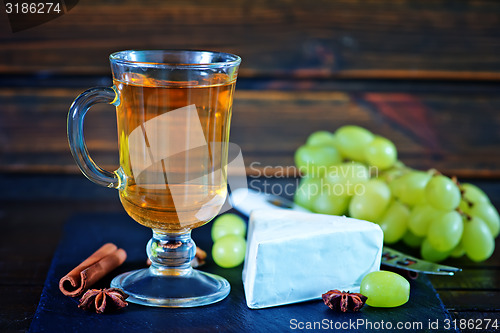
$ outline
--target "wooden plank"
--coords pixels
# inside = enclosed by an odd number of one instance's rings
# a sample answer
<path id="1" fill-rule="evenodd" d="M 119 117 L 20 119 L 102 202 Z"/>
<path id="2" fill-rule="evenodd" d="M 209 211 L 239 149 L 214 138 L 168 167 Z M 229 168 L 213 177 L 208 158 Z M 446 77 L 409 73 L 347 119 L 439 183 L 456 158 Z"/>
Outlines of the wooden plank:
<path id="1" fill-rule="evenodd" d="M 0 241 L 4 244 L 0 249 L 0 263 L 3 268 L 0 272 L 0 285 L 16 287 L 20 285 L 27 286 L 43 285 L 52 257 L 57 245 L 57 241 L 61 234 L 62 223 L 70 216 L 68 209 L 58 209 L 61 205 L 30 202 L 9 202 L 9 200 L 3 200 L 0 209 L 3 213 L 0 219 L 3 231 L 0 235 Z M 31 209 L 23 209 L 29 205 Z"/>
<path id="2" fill-rule="evenodd" d="M 264 169 L 269 173 L 278 172 L 285 168 L 290 176 L 296 175 L 295 169 L 286 167 L 293 165 L 293 154 L 312 132 L 318 130 L 334 130 L 342 125 L 355 124 L 368 128 L 375 133 L 389 138 L 397 145 L 401 160 L 408 165 L 418 169 L 436 168 L 447 174 L 471 178 L 500 178 L 500 154 L 500 135 L 495 126 L 500 123 L 500 99 L 499 94 L 471 92 L 458 95 L 423 93 L 392 93 L 388 92 L 366 93 L 287 91 L 262 91 L 240 90 L 236 93 L 231 133 L 231 141 L 241 146 L 249 173 L 258 176 Z M 66 113 L 74 97 L 84 89 L 69 88 L 6 88 L 0 88 L 0 171 L 13 172 L 78 172 L 69 151 L 66 135 Z M 85 124 L 85 135 L 90 152 L 97 162 L 109 169 L 116 168 L 118 159 L 115 114 L 113 106 L 101 105 L 93 108 L 88 114 Z"/>
<path id="3" fill-rule="evenodd" d="M 45 191 L 35 191 L 38 195 L 38 200 L 28 193 L 31 186 L 25 182 L 26 194 L 26 199 L 11 200 L 3 198 L 0 207 L 0 223 L 2 227 L 0 237 L 0 286 L 10 286 L 14 288 L 21 286 L 43 286 L 52 258 L 62 232 L 62 226 L 69 217 L 75 214 L 91 211 L 98 212 L 123 212 L 123 208 L 119 202 L 117 192 L 111 200 L 105 191 L 100 193 L 96 185 L 90 183 L 87 185 L 94 185 L 97 192 L 91 191 L 89 195 L 79 200 L 75 198 L 76 192 L 92 188 L 86 187 L 88 180 L 82 180 L 84 185 L 74 190 L 64 188 L 65 180 L 55 181 L 53 179 L 45 183 L 38 181 L 38 187 L 43 185 L 49 188 Z M 50 192 L 51 184 L 60 190 L 66 198 L 52 198 L 46 193 Z M 88 197 L 93 195 L 98 197 L 94 199 Z M 69 184 L 75 184 L 74 180 Z M 73 200 L 67 200 L 70 196 Z"/>
<path id="4" fill-rule="evenodd" d="M 6 14 L 1 11 L 0 27 L 1 57 L 0 73 L 30 73 L 105 74 L 109 72 L 107 57 L 112 52 L 125 49 L 185 48 L 210 49 L 237 53 L 243 57 L 241 72 L 242 77 L 350 78 L 481 80 L 500 80 L 500 75 L 500 32 L 498 28 L 500 8 L 499 2 L 473 0 L 457 2 L 440 1 L 424 2 L 418 0 L 361 2 L 352 0 L 303 2 L 299 0 L 261 1 L 248 2 L 244 0 L 203 2 L 198 0 L 182 1 L 148 1 L 147 6 L 137 0 L 119 0 L 111 3 L 94 0 L 81 2 L 67 14 L 40 26 L 16 33 L 10 31 Z"/>
<path id="5" fill-rule="evenodd" d="M 3 332 L 26 332 L 28 329 L 33 318 L 43 288 L 43 284 L 36 286 L 18 286 L 16 287 L 0 285 L 0 293 L 3 299 L 0 303 L 0 330 Z"/>
<path id="6" fill-rule="evenodd" d="M 445 306 L 448 310 L 455 311 L 500 311 L 500 304 L 499 299 L 500 295 L 500 291 L 462 290 L 449 290 L 445 291 L 440 291 L 439 295 Z"/>
<path id="7" fill-rule="evenodd" d="M 500 264 L 492 261 L 491 264 L 496 266 L 494 267 L 478 269 L 465 269 L 461 272 L 456 273 L 454 276 L 436 276 L 428 275 L 433 285 L 439 293 L 448 290 L 455 290 L 459 289 L 466 290 L 493 290 L 500 291 L 500 281 L 498 277 L 500 272 L 497 268 L 500 268 Z M 465 261 L 465 258 L 460 260 Z"/>

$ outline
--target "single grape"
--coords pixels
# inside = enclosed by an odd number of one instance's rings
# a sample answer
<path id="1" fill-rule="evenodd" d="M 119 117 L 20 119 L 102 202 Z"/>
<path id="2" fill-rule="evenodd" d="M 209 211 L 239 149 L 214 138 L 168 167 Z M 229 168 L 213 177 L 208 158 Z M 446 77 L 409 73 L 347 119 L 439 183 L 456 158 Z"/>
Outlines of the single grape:
<path id="1" fill-rule="evenodd" d="M 408 220 L 410 213 L 409 209 L 403 204 L 395 200 L 389 205 L 387 211 L 383 215 L 378 224 L 379 224 L 384 233 L 384 242 L 389 244 L 394 243 L 398 241 L 404 236 L 407 231 Z"/>
<path id="2" fill-rule="evenodd" d="M 374 135 L 369 131 L 359 126 L 347 125 L 339 128 L 335 133 L 336 145 L 340 152 L 343 157 L 356 161 L 364 162 L 364 148 L 374 139 Z"/>
<path id="3" fill-rule="evenodd" d="M 463 191 L 463 195 L 467 201 L 474 203 L 485 202 L 485 203 L 489 203 L 490 201 L 487 195 L 478 187 L 472 184 L 468 183 L 464 183 L 462 184 L 461 185 L 461 190 Z"/>
<path id="4" fill-rule="evenodd" d="M 428 240 L 429 239 L 424 239 L 421 246 L 421 255 L 423 259 L 428 261 L 435 262 L 440 262 L 444 260 L 448 257 L 450 252 L 442 252 L 438 251 L 431 246 Z"/>
<path id="5" fill-rule="evenodd" d="M 470 202 L 466 201 L 462 199 L 459 204 L 459 209 L 463 212 L 468 214 L 469 213 L 471 208 L 474 205 Z"/>
<path id="6" fill-rule="evenodd" d="M 333 193 L 325 186 L 324 186 L 321 193 L 315 197 L 312 204 L 312 208 L 313 212 L 322 214 L 337 215 L 343 215 L 347 212 L 348 204 L 349 206 L 350 197 L 346 195 L 337 195 Z"/>
<path id="7" fill-rule="evenodd" d="M 440 213 L 430 225 L 427 235 L 427 239 L 432 248 L 440 252 L 449 252 L 455 248 L 460 242 L 464 228 L 462 218 L 459 213 L 455 211 L 453 211 L 446 213 Z"/>
<path id="8" fill-rule="evenodd" d="M 345 163 L 341 164 L 338 168 L 338 172 L 349 182 L 355 185 L 364 183 L 369 180 L 370 176 L 370 170 L 364 164 L 355 162 Z"/>
<path id="9" fill-rule="evenodd" d="M 367 299 L 366 304 L 374 307 L 396 307 L 405 304 L 409 299 L 410 289 L 410 285 L 408 281 L 400 275 L 389 271 L 376 271 L 369 273 L 362 279 L 360 287 L 360 293 L 368 298 Z"/>
<path id="10" fill-rule="evenodd" d="M 399 199 L 400 196 L 403 189 L 402 187 L 403 183 L 400 180 L 400 179 L 402 175 L 400 175 L 390 181 L 387 182 L 390 188 L 391 192 L 394 197 Z"/>
<path id="11" fill-rule="evenodd" d="M 393 167 L 403 171 L 407 170 L 405 171 L 412 170 L 406 166 L 402 161 L 398 160 L 397 160 L 394 165 Z"/>
<path id="12" fill-rule="evenodd" d="M 486 223 L 482 219 L 473 216 L 470 220 L 465 219 L 464 224 L 464 231 L 462 241 L 462 245 L 467 256 L 472 260 L 478 262 L 484 261 L 490 257 L 494 251 L 495 245 L 494 239 Z"/>
<path id="13" fill-rule="evenodd" d="M 335 165 L 330 167 L 325 175 L 325 182 L 330 185 L 331 191 L 337 195 L 344 195 L 351 196 L 364 190 L 363 185 L 369 180 L 370 176 L 369 170 L 364 164 L 353 162 L 348 163 L 343 163 L 339 165 Z"/>
<path id="14" fill-rule="evenodd" d="M 323 175 L 331 165 L 339 164 L 342 160 L 340 155 L 336 148 L 329 146 L 309 146 L 303 145 L 296 150 L 295 157 L 295 164 L 301 173 L 315 177 L 318 177 Z"/>
<path id="15" fill-rule="evenodd" d="M 492 235 L 494 238 L 498 236 L 500 229 L 500 217 L 498 212 L 494 206 L 488 202 L 483 201 L 474 203 L 472 207 L 468 212 L 470 215 L 479 217 L 485 222 L 490 230 Z"/>
<path id="16" fill-rule="evenodd" d="M 427 204 L 420 204 L 413 207 L 410 213 L 408 221 L 408 227 L 411 232 L 417 236 L 422 237 L 426 236 L 431 223 L 434 219 L 440 212 L 431 206 Z"/>
<path id="17" fill-rule="evenodd" d="M 454 258 L 459 258 L 466 254 L 461 243 L 460 243 L 450 252 L 450 256 Z"/>
<path id="18" fill-rule="evenodd" d="M 344 163 L 339 165 L 334 165 L 328 168 L 328 169 L 324 176 L 324 179 L 326 183 L 334 185 L 339 184 L 343 186 L 347 181 L 345 174 L 349 174 L 349 170 L 347 170 L 348 166 Z M 368 174 L 367 170 L 366 173 Z"/>
<path id="19" fill-rule="evenodd" d="M 454 210 L 459 205 L 461 196 L 460 191 L 457 185 L 449 178 L 442 175 L 438 175 L 431 178 L 428 183 L 425 189 L 425 193 L 426 199 L 434 208 L 446 211 Z"/>
<path id="20" fill-rule="evenodd" d="M 361 163 L 352 162 L 350 163 L 345 163 L 340 166 L 340 171 L 347 180 L 349 182 L 355 185 L 364 183 L 369 180 L 370 176 L 370 170 L 365 165 Z"/>
<path id="21" fill-rule="evenodd" d="M 363 191 L 358 194 L 354 195 L 349 204 L 349 215 L 354 218 L 374 222 L 378 222 L 384 212 L 390 203 L 391 195 L 388 185 L 382 181 L 377 179 L 372 179 L 363 185 Z"/>
<path id="22" fill-rule="evenodd" d="M 312 210 L 313 198 L 319 195 L 322 191 L 323 182 L 322 178 L 315 178 L 306 176 L 302 178 L 294 196 L 294 202 L 298 205 L 310 210 Z"/>
<path id="23" fill-rule="evenodd" d="M 243 238 L 245 237 L 247 227 L 245 221 L 239 216 L 235 214 L 230 213 L 226 213 L 218 217 L 214 222 L 212 226 L 211 233 L 211 237 L 214 242 L 223 237 L 227 235 L 235 235 L 239 236 Z"/>
<path id="24" fill-rule="evenodd" d="M 244 261 L 246 249 L 246 241 L 242 237 L 234 235 L 227 235 L 217 240 L 213 245 L 212 250 L 212 256 L 215 263 L 221 267 L 226 268 L 230 268 L 235 267 L 239 265 Z"/>
<path id="25" fill-rule="evenodd" d="M 389 140 L 385 138 L 377 136 L 365 147 L 364 154 L 365 159 L 368 164 L 376 167 L 382 170 L 387 169 L 394 165 L 397 159 L 397 151 L 395 145 Z"/>
<path id="26" fill-rule="evenodd" d="M 333 133 L 326 131 L 316 131 L 309 136 L 306 142 L 307 147 L 308 146 L 322 146 L 324 145 L 329 146 L 336 147 L 336 141 L 335 136 Z"/>
<path id="27" fill-rule="evenodd" d="M 420 171 L 411 171 L 396 179 L 393 183 L 396 183 L 392 186 L 398 187 L 394 195 L 402 202 L 408 205 L 415 205 L 423 200 L 426 186 L 430 179 L 431 179 L 431 175 L 429 173 Z"/>
<path id="28" fill-rule="evenodd" d="M 425 237 L 421 237 L 417 236 L 411 232 L 412 231 L 408 229 L 406 233 L 403 237 L 402 239 L 405 244 L 413 248 L 417 248 L 420 247 Z"/>
<path id="29" fill-rule="evenodd" d="M 390 188 L 391 186 L 391 192 L 393 189 L 393 184 L 395 180 L 399 178 L 408 172 L 409 169 L 402 163 L 400 161 L 396 161 L 394 165 L 390 168 L 385 170 L 377 175 L 375 176 L 389 184 Z M 394 196 L 397 193 L 393 192 Z"/>

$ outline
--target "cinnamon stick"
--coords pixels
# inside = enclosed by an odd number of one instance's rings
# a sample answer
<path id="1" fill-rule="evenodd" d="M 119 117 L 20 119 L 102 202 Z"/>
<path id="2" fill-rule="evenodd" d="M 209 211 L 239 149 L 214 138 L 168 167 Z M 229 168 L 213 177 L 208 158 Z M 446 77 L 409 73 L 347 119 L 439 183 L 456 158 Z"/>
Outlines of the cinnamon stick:
<path id="1" fill-rule="evenodd" d="M 84 261 L 72 270 L 62 278 L 59 283 L 59 288 L 64 295 L 74 297 L 80 296 L 84 291 L 110 272 L 122 264 L 126 258 L 126 252 L 122 249 L 118 249 L 117 246 L 111 243 L 107 243 L 100 248 Z"/>

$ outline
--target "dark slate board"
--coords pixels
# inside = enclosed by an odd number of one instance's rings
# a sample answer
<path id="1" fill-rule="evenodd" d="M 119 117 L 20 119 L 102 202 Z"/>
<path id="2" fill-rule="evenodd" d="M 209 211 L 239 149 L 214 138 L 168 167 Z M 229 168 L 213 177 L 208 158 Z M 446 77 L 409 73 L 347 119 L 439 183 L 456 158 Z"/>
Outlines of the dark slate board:
<path id="1" fill-rule="evenodd" d="M 409 329 L 396 329 L 396 322 L 409 323 L 422 322 L 423 329 L 412 330 L 421 332 L 432 331 L 443 331 L 445 320 L 451 319 L 428 279 L 424 275 L 411 282 L 411 294 L 410 301 L 401 307 L 390 309 L 373 308 L 366 306 L 358 313 L 336 313 L 331 311 L 320 300 L 260 310 L 251 310 L 246 306 L 241 278 L 241 267 L 230 269 L 219 268 L 209 259 L 203 270 L 224 276 L 231 284 L 232 289 L 228 297 L 219 303 L 203 307 L 183 309 L 153 308 L 132 304 L 116 313 L 101 315 L 77 309 L 77 300 L 64 296 L 58 289 L 59 279 L 99 247 L 106 242 L 112 242 L 125 249 L 128 255 L 127 262 L 95 287 L 108 287 L 111 278 L 122 272 L 143 267 L 146 261 L 145 246 L 152 232 L 124 215 L 77 215 L 67 223 L 62 240 L 54 256 L 36 312 L 30 328 L 30 332 L 113 332 L 117 331 L 170 332 L 211 332 L 215 331 L 234 332 L 270 332 L 301 331 L 299 322 L 304 325 L 304 331 L 310 331 L 305 325 L 315 323 L 330 325 L 335 329 L 335 325 L 363 322 L 361 326 L 344 326 L 346 332 L 375 331 L 377 326 L 387 328 L 388 323 L 392 323 L 394 332 L 413 331 Z M 193 231 L 193 240 L 203 249 L 211 249 L 210 232 L 210 223 Z M 432 330 L 428 328 L 429 321 L 439 323 L 439 330 Z"/>

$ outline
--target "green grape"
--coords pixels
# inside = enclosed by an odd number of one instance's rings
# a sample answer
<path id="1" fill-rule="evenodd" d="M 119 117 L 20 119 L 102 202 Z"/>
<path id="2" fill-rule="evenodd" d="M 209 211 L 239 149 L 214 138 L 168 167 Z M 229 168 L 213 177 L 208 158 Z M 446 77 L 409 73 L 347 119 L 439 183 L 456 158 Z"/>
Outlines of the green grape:
<path id="1" fill-rule="evenodd" d="M 447 213 L 440 213 L 430 225 L 427 235 L 427 239 L 430 246 L 434 249 L 440 252 L 449 252 L 455 248 L 459 244 L 464 228 L 462 218 L 459 213 L 455 211 L 452 211 Z"/>
<path id="2" fill-rule="evenodd" d="M 355 162 L 345 163 L 341 164 L 338 168 L 338 172 L 349 182 L 355 185 L 364 183 L 369 180 L 370 176 L 369 170 L 364 164 Z"/>
<path id="3" fill-rule="evenodd" d="M 471 206 L 474 204 L 469 203 L 469 202 L 462 199 L 459 204 L 459 209 L 463 212 L 468 214 L 470 212 Z"/>
<path id="4" fill-rule="evenodd" d="M 379 224 L 384 233 L 384 242 L 389 244 L 394 243 L 400 240 L 405 234 L 407 230 L 408 219 L 410 214 L 409 209 L 403 204 L 395 200 L 389 206 L 386 212 L 385 212 L 380 220 Z"/>
<path id="5" fill-rule="evenodd" d="M 500 217 L 498 212 L 492 204 L 488 202 L 481 201 L 474 204 L 468 212 L 470 215 L 479 217 L 486 223 L 492 234 L 494 238 L 498 236 L 500 229 Z"/>
<path id="6" fill-rule="evenodd" d="M 431 206 L 427 204 L 420 204 L 413 207 L 410 213 L 408 221 L 408 227 L 411 232 L 417 236 L 422 237 L 426 236 L 430 225 L 433 220 L 440 212 Z"/>
<path id="7" fill-rule="evenodd" d="M 315 177 L 323 175 L 330 166 L 341 163 L 341 157 L 336 148 L 329 146 L 309 146 L 303 145 L 296 150 L 295 157 L 295 164 L 301 173 Z"/>
<path id="8" fill-rule="evenodd" d="M 367 297 L 366 305 L 377 307 L 396 307 L 405 304 L 409 299 L 410 289 L 410 285 L 408 281 L 400 275 L 389 271 L 385 271 L 381 270 L 372 272 L 365 275 L 361 282 L 360 289 L 361 294 Z"/>
<path id="9" fill-rule="evenodd" d="M 468 183 L 463 183 L 462 185 L 461 183 L 461 188 L 464 193 L 463 195 L 467 201 L 474 203 L 485 202 L 485 203 L 489 203 L 490 201 L 487 195 L 478 187 L 472 184 Z"/>
<path id="10" fill-rule="evenodd" d="M 400 179 L 402 175 L 398 176 L 400 177 L 397 177 L 388 183 L 392 194 L 394 197 L 399 199 L 403 190 L 403 182 L 400 181 Z"/>
<path id="11" fill-rule="evenodd" d="M 226 268 L 230 268 L 235 267 L 239 265 L 244 261 L 246 249 L 246 241 L 242 237 L 234 235 L 227 235 L 217 240 L 213 245 L 212 250 L 212 256 L 215 263 L 221 267 Z"/>
<path id="12" fill-rule="evenodd" d="M 342 155 L 346 158 L 356 161 L 364 162 L 364 148 L 373 140 L 374 136 L 371 132 L 359 126 L 347 125 L 339 128 L 335 133 L 336 145 Z"/>
<path id="13" fill-rule="evenodd" d="M 322 214 L 337 215 L 343 215 L 347 212 L 348 204 L 349 206 L 350 197 L 346 195 L 336 195 L 329 190 L 325 187 L 323 187 L 322 192 L 317 196 L 313 200 L 312 207 L 312 211 L 318 213 Z"/>
<path id="14" fill-rule="evenodd" d="M 337 166 L 331 166 L 328 171 L 323 180 L 321 191 L 317 196 L 312 199 L 313 202 L 310 206 L 312 210 L 318 213 L 337 215 L 341 215 L 345 214 L 351 197 L 357 190 L 360 191 L 364 189 L 362 186 L 369 178 L 369 171 L 363 164 L 357 163 L 344 163 Z"/>
<path id="15" fill-rule="evenodd" d="M 378 175 L 378 178 L 385 181 L 386 182 L 390 185 L 392 192 L 395 180 L 402 176 L 408 172 L 408 168 L 403 165 L 400 161 L 396 161 L 393 167 L 390 168 L 385 170 Z"/>
<path id="16" fill-rule="evenodd" d="M 396 188 L 396 192 L 394 194 L 400 201 L 408 205 L 415 205 L 423 200 L 426 186 L 432 176 L 428 173 L 420 171 L 411 171 L 396 179 L 393 183 Z"/>
<path id="17" fill-rule="evenodd" d="M 398 199 L 401 195 L 403 189 L 402 185 L 404 184 L 400 181 L 401 176 L 400 176 L 387 183 L 389 184 L 389 187 L 393 196 Z"/>
<path id="18" fill-rule="evenodd" d="M 329 146 L 336 147 L 336 140 L 334 134 L 330 132 L 326 131 L 316 131 L 309 136 L 306 142 L 307 147 L 308 146 L 322 146 L 324 145 Z"/>
<path id="19" fill-rule="evenodd" d="M 322 189 L 323 181 L 321 178 L 306 177 L 302 178 L 294 196 L 294 202 L 298 205 L 310 210 L 312 210 L 313 198 L 321 193 Z"/>
<path id="20" fill-rule="evenodd" d="M 349 204 L 349 215 L 354 218 L 374 222 L 378 222 L 380 218 L 390 203 L 391 195 L 388 185 L 382 181 L 377 179 L 373 179 L 361 186 L 364 186 L 364 192 L 354 195 Z"/>
<path id="21" fill-rule="evenodd" d="M 406 167 L 404 163 L 402 161 L 398 160 L 397 160 L 394 165 L 393 168 L 395 168 L 402 171 L 406 171 L 411 170 L 410 168 Z"/>
<path id="22" fill-rule="evenodd" d="M 466 219 L 464 222 L 464 231 L 462 241 L 462 245 L 467 256 L 473 261 L 480 262 L 489 258 L 493 253 L 495 246 L 495 241 L 487 225 L 482 219 L 473 216 L 470 220 Z"/>
<path id="23" fill-rule="evenodd" d="M 330 184 L 333 192 L 338 195 L 346 195 L 351 196 L 362 191 L 364 189 L 362 185 L 369 180 L 370 176 L 368 168 L 363 164 L 354 162 L 350 162 L 330 167 L 325 176 L 325 183 Z"/>
<path id="24" fill-rule="evenodd" d="M 377 136 L 364 148 L 364 155 L 365 159 L 368 164 L 376 167 L 382 170 L 387 169 L 394 165 L 397 159 L 397 151 L 395 145 L 389 140 L 385 138 Z"/>
<path id="25" fill-rule="evenodd" d="M 466 254 L 461 243 L 460 243 L 450 252 L 450 256 L 455 258 L 459 258 Z"/>
<path id="26" fill-rule="evenodd" d="M 370 172 L 368 168 L 364 165 L 360 163 L 352 162 L 350 163 L 345 163 L 340 166 L 340 170 L 348 181 L 355 185 L 364 183 L 369 180 L 370 176 Z"/>
<path id="27" fill-rule="evenodd" d="M 428 261 L 435 262 L 440 262 L 444 260 L 448 257 L 450 252 L 442 252 L 438 251 L 431 246 L 428 240 L 429 239 L 424 239 L 421 246 L 421 255 L 423 259 Z"/>
<path id="28" fill-rule="evenodd" d="M 347 178 L 344 174 L 348 173 L 349 171 L 345 165 L 345 163 L 343 163 L 343 164 L 331 166 L 327 171 L 324 176 L 324 178 L 325 182 L 332 185 L 341 184 L 342 186 L 347 182 Z M 345 172 L 343 171 L 346 170 Z"/>
<path id="29" fill-rule="evenodd" d="M 420 247 L 425 237 L 416 236 L 412 231 L 408 229 L 406 233 L 403 237 L 402 239 L 405 244 L 413 248 L 417 248 Z"/>
<path id="30" fill-rule="evenodd" d="M 425 189 L 425 194 L 427 202 L 435 208 L 440 210 L 447 211 L 453 210 L 459 206 L 461 195 L 459 188 L 450 178 L 442 175 L 438 175 L 431 178 L 428 183 Z"/>
<path id="31" fill-rule="evenodd" d="M 243 238 L 245 237 L 247 227 L 245 221 L 239 216 L 235 214 L 227 213 L 218 217 L 214 222 L 212 226 L 211 233 L 211 237 L 214 242 L 223 237 L 227 235 L 235 235 L 239 236 Z"/>

